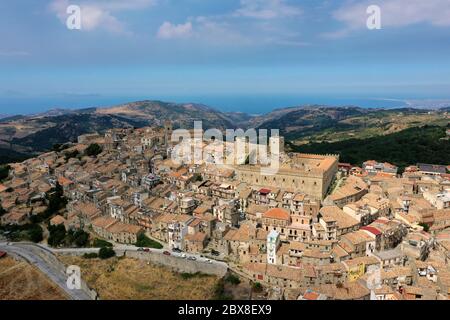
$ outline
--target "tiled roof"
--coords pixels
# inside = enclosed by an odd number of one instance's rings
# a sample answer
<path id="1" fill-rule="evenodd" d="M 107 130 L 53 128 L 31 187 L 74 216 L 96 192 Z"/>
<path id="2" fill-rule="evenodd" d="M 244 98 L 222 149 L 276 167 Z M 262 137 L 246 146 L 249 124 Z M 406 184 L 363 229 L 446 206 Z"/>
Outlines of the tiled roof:
<path id="1" fill-rule="evenodd" d="M 281 208 L 274 208 L 265 212 L 263 216 L 265 218 L 282 220 L 286 220 L 286 221 L 290 220 L 290 214 L 285 210 Z"/>

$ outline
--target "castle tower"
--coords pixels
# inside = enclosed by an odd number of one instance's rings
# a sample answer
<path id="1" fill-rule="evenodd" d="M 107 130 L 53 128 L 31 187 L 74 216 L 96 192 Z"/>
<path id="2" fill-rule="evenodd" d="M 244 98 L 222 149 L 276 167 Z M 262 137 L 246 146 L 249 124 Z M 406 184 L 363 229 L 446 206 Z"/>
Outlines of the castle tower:
<path id="1" fill-rule="evenodd" d="M 269 138 L 269 142 L 270 152 L 272 152 L 272 150 L 277 150 L 277 144 L 279 147 L 278 149 L 280 154 L 284 153 L 284 148 L 285 142 L 284 137 L 280 136 L 273 136 Z"/>
<path id="2" fill-rule="evenodd" d="M 170 141 L 172 135 L 173 127 L 172 122 L 170 120 L 166 120 L 164 123 L 164 128 L 165 140 L 165 144 L 166 146 L 169 145 L 169 141 Z"/>

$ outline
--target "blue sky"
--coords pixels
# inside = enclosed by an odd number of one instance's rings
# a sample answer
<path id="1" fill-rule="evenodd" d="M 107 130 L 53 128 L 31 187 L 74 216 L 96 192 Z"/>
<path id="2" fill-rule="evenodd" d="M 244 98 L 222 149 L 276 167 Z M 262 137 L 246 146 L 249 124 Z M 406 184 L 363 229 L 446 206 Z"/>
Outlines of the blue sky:
<path id="1" fill-rule="evenodd" d="M 0 2 L 0 113 L 26 112 L 53 107 L 75 107 L 113 103 L 136 98 L 158 98 L 172 100 L 194 99 L 214 103 L 224 97 L 262 96 L 265 101 L 267 96 L 295 98 L 276 101 L 272 104 L 313 102 L 314 97 L 359 98 L 450 98 L 450 0 L 374 0 L 368 1 L 272 0 L 64 0 L 17 0 Z M 71 4 L 80 5 L 82 17 L 82 30 L 66 29 L 66 7 Z M 372 3 L 381 7 L 382 30 L 368 30 L 366 9 Z M 233 106 L 239 109 L 239 102 L 233 101 Z"/>

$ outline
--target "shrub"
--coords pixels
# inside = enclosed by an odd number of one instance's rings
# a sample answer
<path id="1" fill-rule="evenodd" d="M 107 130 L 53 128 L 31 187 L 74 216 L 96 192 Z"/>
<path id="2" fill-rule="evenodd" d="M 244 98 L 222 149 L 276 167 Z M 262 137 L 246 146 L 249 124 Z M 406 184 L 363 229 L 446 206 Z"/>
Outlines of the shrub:
<path id="1" fill-rule="evenodd" d="M 115 256 L 116 255 L 115 251 L 111 248 L 107 247 L 104 247 L 100 248 L 98 256 L 102 259 L 108 259 Z"/>
<path id="2" fill-rule="evenodd" d="M 225 282 L 223 278 L 219 280 L 215 286 L 214 291 L 214 295 L 213 299 L 216 300 L 232 300 L 232 296 L 226 293 L 225 290 Z"/>
<path id="3" fill-rule="evenodd" d="M 50 234 L 48 240 L 48 244 L 53 247 L 57 247 L 61 245 L 64 241 L 66 237 L 66 231 L 64 225 L 60 224 L 55 226 L 49 225 L 48 229 Z"/>
<path id="4" fill-rule="evenodd" d="M 78 150 L 73 150 L 75 151 L 67 152 L 65 155 L 65 160 L 67 161 L 72 158 L 75 158 L 80 154 Z"/>
<path id="5" fill-rule="evenodd" d="M 424 223 L 419 223 L 420 226 L 422 226 L 424 231 L 427 232 L 429 231 L 430 227 L 428 224 Z"/>
<path id="6" fill-rule="evenodd" d="M 4 165 L 0 166 L 0 181 L 4 180 L 4 179 L 8 178 L 9 174 L 9 172 L 11 168 L 9 165 Z"/>
<path id="7" fill-rule="evenodd" d="M 90 145 L 89 145 L 87 149 L 85 151 L 85 155 L 93 157 L 95 157 L 101 153 L 103 151 L 101 146 L 95 143 Z"/>
<path id="8" fill-rule="evenodd" d="M 96 248 L 109 247 L 113 248 L 113 244 L 105 240 L 96 238 L 97 239 L 94 239 L 92 246 Z"/>
<path id="9" fill-rule="evenodd" d="M 241 283 L 241 282 L 238 276 L 231 274 L 229 274 L 225 279 L 225 281 L 234 285 L 237 285 Z"/>
<path id="10" fill-rule="evenodd" d="M 163 247 L 163 245 L 158 242 L 151 239 L 147 237 L 144 233 L 140 233 L 137 237 L 137 241 L 135 245 L 135 246 L 140 247 L 146 247 L 158 249 L 162 249 Z"/>
<path id="11" fill-rule="evenodd" d="M 69 245 L 74 245 L 77 247 L 86 247 L 89 242 L 89 234 L 83 230 L 81 229 L 75 230 L 77 231 L 71 230 L 69 231 L 66 238 L 66 244 Z"/>
<path id="12" fill-rule="evenodd" d="M 31 241 L 37 243 L 42 241 L 43 239 L 43 231 L 42 227 L 34 223 L 30 229 L 29 228 L 28 235 Z"/>
<path id="13" fill-rule="evenodd" d="M 83 258 L 88 259 L 94 259 L 99 257 L 100 256 L 96 253 L 85 253 L 83 256 Z"/>
<path id="14" fill-rule="evenodd" d="M 201 278 L 204 277 L 209 276 L 205 274 L 200 272 L 195 272 L 197 273 L 181 273 L 180 276 L 185 280 L 197 277 Z"/>
<path id="15" fill-rule="evenodd" d="M 255 293 L 256 292 L 261 292 L 263 289 L 262 285 L 260 285 L 262 284 L 258 282 L 254 282 L 252 287 Z"/>

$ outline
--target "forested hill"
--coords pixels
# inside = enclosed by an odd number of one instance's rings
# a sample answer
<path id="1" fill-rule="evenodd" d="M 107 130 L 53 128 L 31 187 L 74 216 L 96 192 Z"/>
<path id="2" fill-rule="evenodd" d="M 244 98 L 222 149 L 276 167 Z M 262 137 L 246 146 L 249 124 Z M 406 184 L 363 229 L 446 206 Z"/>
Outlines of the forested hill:
<path id="1" fill-rule="evenodd" d="M 438 126 L 427 126 L 415 127 L 391 134 L 364 139 L 352 139 L 331 143 L 313 143 L 300 146 L 289 144 L 289 146 L 293 151 L 309 153 L 336 153 L 341 155 L 340 162 L 348 162 L 356 165 L 360 165 L 365 161 L 370 159 L 389 162 L 403 168 L 409 165 L 419 163 L 428 163 L 450 165 L 450 141 L 446 134 L 446 128 Z"/>

